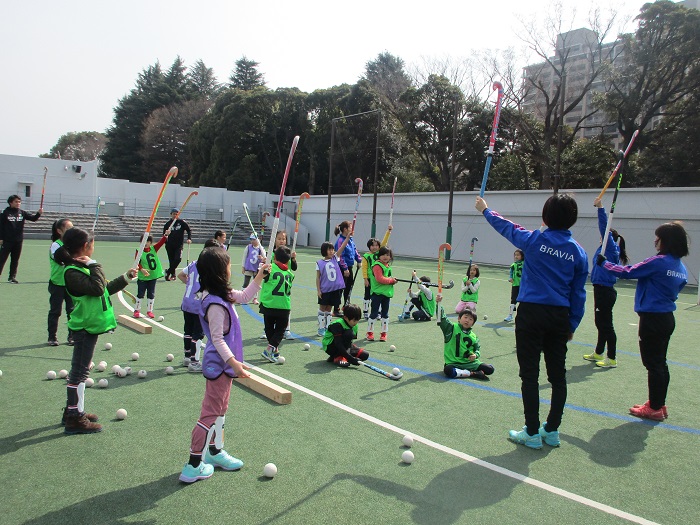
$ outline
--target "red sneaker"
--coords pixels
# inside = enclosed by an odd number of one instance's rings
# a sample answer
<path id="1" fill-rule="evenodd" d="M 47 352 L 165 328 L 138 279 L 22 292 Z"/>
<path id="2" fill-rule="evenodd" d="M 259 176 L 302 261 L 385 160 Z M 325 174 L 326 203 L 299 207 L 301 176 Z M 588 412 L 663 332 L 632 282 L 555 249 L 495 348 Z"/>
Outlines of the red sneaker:
<path id="1" fill-rule="evenodd" d="M 380 336 L 380 341 L 382 342 L 386 342 L 387 340 L 387 334 L 386 332 L 382 332 Z"/>
<path id="2" fill-rule="evenodd" d="M 638 409 L 645 406 L 650 408 L 650 401 L 648 400 L 643 404 L 637 404 L 633 406 L 633 408 Z M 668 414 L 667 407 L 665 404 L 664 406 L 662 406 L 660 410 L 662 411 L 664 418 L 668 418 Z"/>
<path id="3" fill-rule="evenodd" d="M 369 341 L 375 341 L 373 332 L 367 332 L 366 336 L 366 340 Z"/>
<path id="4" fill-rule="evenodd" d="M 138 310 L 134 310 L 133 317 L 136 318 L 140 318 L 141 316 L 140 311 Z"/>
<path id="5" fill-rule="evenodd" d="M 338 356 L 333 359 L 334 364 L 335 364 L 341 367 L 345 367 L 346 368 L 350 366 L 350 365 L 346 358 L 342 356 Z"/>
<path id="6" fill-rule="evenodd" d="M 649 405 L 643 405 L 638 408 L 633 407 L 629 409 L 630 414 L 637 417 L 648 419 L 656 421 L 664 421 L 664 415 L 662 409 L 656 410 L 652 409 Z"/>
<path id="7" fill-rule="evenodd" d="M 155 317 L 154 313 L 151 311 L 147 311 L 147 315 L 150 319 L 154 319 Z"/>

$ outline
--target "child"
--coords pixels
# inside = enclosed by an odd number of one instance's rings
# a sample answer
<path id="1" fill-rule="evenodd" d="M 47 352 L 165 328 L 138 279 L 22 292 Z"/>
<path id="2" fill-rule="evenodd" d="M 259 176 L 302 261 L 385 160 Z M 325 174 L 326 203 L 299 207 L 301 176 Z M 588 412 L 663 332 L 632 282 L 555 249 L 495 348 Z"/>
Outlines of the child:
<path id="1" fill-rule="evenodd" d="M 66 290 L 73 300 L 74 308 L 68 322 L 74 341 L 73 353 L 67 387 L 67 402 L 63 420 L 65 434 L 80 434 L 100 432 L 103 427 L 97 423 L 98 416 L 84 412 L 85 384 L 99 334 L 115 329 L 117 325 L 109 296 L 128 286 L 128 279 L 136 277 L 136 270 L 131 270 L 107 283 L 101 265 L 91 258 L 94 250 L 94 240 L 91 234 L 79 228 L 71 228 L 64 233 L 63 238 L 64 246 L 72 260 L 65 268 L 64 275 Z"/>
<path id="2" fill-rule="evenodd" d="M 149 235 L 138 265 L 137 298 L 133 315 L 134 319 L 141 317 L 140 311 L 142 298 L 147 294 L 147 316 L 152 319 L 155 317 L 153 312 L 156 284 L 158 279 L 164 275 L 160 259 L 157 254 L 158 250 L 166 243 L 168 234 L 166 229 L 166 234 L 152 247 L 153 237 Z"/>
<path id="3" fill-rule="evenodd" d="M 340 265 L 343 272 L 343 276 L 345 285 L 343 295 L 344 299 L 342 304 L 348 304 L 354 283 L 353 268 L 356 262 L 361 264 L 362 258 L 357 250 L 353 239 L 351 238 L 343 252 L 343 256 L 340 260 Z M 344 221 L 337 225 L 334 231 L 337 238 L 334 245 L 337 252 L 340 252 L 339 248 L 348 236 L 351 231 L 352 222 L 348 221 Z M 341 317 L 340 309 L 335 309 L 333 313 L 334 317 Z"/>
<path id="4" fill-rule="evenodd" d="M 559 193 L 550 197 L 543 206 L 542 219 L 547 228 L 543 231 L 530 231 L 505 219 L 489 208 L 481 197 L 476 198 L 476 209 L 481 212 L 492 227 L 515 246 L 522 249 L 528 262 L 523 268 L 519 298 L 519 306 L 515 324 L 516 347 L 526 427 L 519 431 L 511 430 L 508 437 L 512 442 L 541 450 L 543 441 L 550 446 L 560 446 L 559 429 L 567 396 L 566 369 L 567 341 L 571 339 L 583 316 L 586 296 L 585 285 L 588 272 L 588 260 L 585 251 L 573 238 L 570 229 L 577 221 L 578 207 L 572 195 Z M 551 385 L 551 404 L 546 423 L 540 427 L 539 412 L 539 376 L 540 354 L 544 354 L 548 379 Z"/>
<path id="5" fill-rule="evenodd" d="M 227 235 L 225 231 L 221 230 L 217 230 L 214 234 L 214 240 L 218 243 L 219 247 L 226 248 L 226 239 Z"/>
<path id="6" fill-rule="evenodd" d="M 329 356 L 327 361 L 336 364 L 337 366 L 347 368 L 351 364 L 359 366 L 359 360 L 364 361 L 368 359 L 369 353 L 363 349 L 356 346 L 352 341 L 357 338 L 357 325 L 361 317 L 361 311 L 358 305 L 350 304 L 343 309 L 343 318 L 333 321 L 328 327 L 325 333 L 322 341 L 323 349 Z"/>
<path id="7" fill-rule="evenodd" d="M 371 285 L 370 281 L 371 273 L 371 268 L 376 259 L 376 254 L 380 247 L 388 245 L 389 238 L 394 226 L 389 225 L 381 243 L 375 238 L 370 238 L 367 242 L 367 246 L 369 251 L 362 255 L 361 270 L 364 281 L 364 287 L 363 316 L 366 321 L 369 316 L 369 311 L 371 307 Z"/>
<path id="8" fill-rule="evenodd" d="M 394 286 L 397 281 L 392 275 L 392 271 L 390 265 L 393 259 L 393 252 L 387 247 L 381 247 L 377 253 L 377 259 L 372 266 L 371 293 L 371 311 L 368 323 L 366 338 L 369 341 L 374 341 L 374 326 L 375 320 L 379 320 L 381 314 L 381 330 L 380 341 L 384 343 L 387 339 L 388 328 L 390 299 L 394 294 Z"/>
<path id="9" fill-rule="evenodd" d="M 412 279 L 418 286 L 418 292 L 412 292 L 410 285 L 407 291 L 407 299 L 403 313 L 397 317 L 400 322 L 411 318 L 411 311 L 415 308 L 417 309 L 412 315 L 414 321 L 430 321 L 435 314 L 436 308 L 436 299 L 431 289 L 425 284 L 431 282 L 429 277 L 423 276 L 418 279 L 415 269 L 412 274 Z"/>
<path id="10" fill-rule="evenodd" d="M 232 290 L 228 285 L 231 274 L 231 265 L 228 253 L 217 247 L 204 248 L 198 259 L 197 266 L 201 286 L 200 321 L 207 338 L 205 350 L 203 375 L 206 379 L 205 391 L 199 418 L 192 432 L 189 461 L 183 468 L 179 478 L 181 482 L 190 483 L 211 477 L 216 466 L 228 471 L 239 470 L 244 462 L 232 456 L 224 450 L 224 424 L 229 401 L 233 377 L 249 378 L 248 366 L 243 363 L 242 337 L 239 319 L 232 303 L 246 303 L 259 290 L 264 271 L 259 272 L 252 284 L 243 291 Z M 267 270 L 270 265 L 265 265 L 262 270 Z"/>
<path id="11" fill-rule="evenodd" d="M 594 301 L 595 323 L 598 333 L 597 344 L 593 354 L 582 355 L 585 360 L 594 361 L 597 367 L 612 368 L 617 367 L 616 352 L 616 345 L 617 339 L 613 321 L 613 308 L 616 301 L 617 293 L 614 286 L 618 278 L 604 270 L 595 263 L 602 248 L 602 239 L 607 227 L 607 217 L 600 198 L 596 198 L 593 205 L 598 208 L 598 224 L 601 237 L 601 246 L 597 248 L 593 258 L 593 266 L 590 277 L 593 285 Z M 625 265 L 629 262 L 626 252 L 624 239 L 616 230 L 611 229 L 605 252 L 606 259 L 613 264 L 621 263 Z M 607 355 L 603 354 L 607 344 Z"/>
<path id="12" fill-rule="evenodd" d="M 290 268 L 291 253 L 289 248 L 283 245 L 274 252 L 274 261 L 271 266 L 269 275 L 264 277 L 260 296 L 260 311 L 263 315 L 265 334 L 268 344 L 267 349 L 262 352 L 262 356 L 270 362 L 276 363 L 279 357 L 278 349 L 284 335 L 285 329 L 288 325 L 291 306 L 291 290 L 294 274 Z"/>
<path id="13" fill-rule="evenodd" d="M 275 253 L 278 248 L 287 244 L 287 239 L 286 230 L 278 230 L 275 236 L 275 239 L 272 256 L 272 262 L 274 262 Z M 296 259 L 296 252 L 290 252 L 291 258 L 288 266 L 293 271 L 297 271 L 298 266 Z M 284 331 L 283 338 L 288 340 L 295 339 L 291 332 L 291 320 L 289 319 L 286 329 Z M 265 329 L 259 339 L 267 339 Z"/>
<path id="14" fill-rule="evenodd" d="M 455 307 L 455 313 L 458 313 L 467 308 L 472 309 L 476 314 L 476 309 L 478 301 L 480 282 L 478 278 L 480 273 L 478 265 L 472 264 L 469 269 L 469 274 L 463 280 L 462 292 L 461 299 Z"/>
<path id="15" fill-rule="evenodd" d="M 332 309 L 339 307 L 344 286 L 344 282 L 341 277 L 341 272 L 339 260 L 352 234 L 347 237 L 340 247 L 340 252 L 336 253 L 333 245 L 329 242 L 324 242 L 321 247 L 321 252 L 324 258 L 316 262 L 316 283 L 319 307 L 318 314 L 319 327 L 317 332 L 319 336 L 324 336 L 326 330 L 332 319 Z"/>
<path id="16" fill-rule="evenodd" d="M 67 317 L 69 321 L 73 308 L 73 302 L 70 296 L 66 293 L 64 275 L 65 265 L 71 264 L 72 260 L 63 245 L 63 236 L 65 232 L 73 227 L 72 222 L 64 218 L 54 222 L 52 226 L 52 243 L 49 254 L 50 276 L 48 287 L 50 309 L 48 315 L 48 346 L 60 346 L 57 337 L 58 324 L 64 302 Z M 68 331 L 67 344 L 72 346 L 73 340 L 70 328 Z"/>
<path id="17" fill-rule="evenodd" d="M 514 262 L 510 265 L 509 281 L 512 285 L 511 292 L 510 310 L 508 316 L 504 318 L 504 322 L 513 322 L 513 314 L 516 310 L 516 305 L 518 301 L 518 296 L 520 288 L 520 283 L 522 275 L 524 256 L 524 252 L 517 248 L 514 253 Z"/>
<path id="18" fill-rule="evenodd" d="M 450 378 L 458 378 L 469 377 L 484 380 L 489 380 L 488 376 L 494 373 L 494 366 L 482 363 L 480 359 L 480 347 L 479 340 L 472 328 L 477 320 L 476 312 L 467 307 L 457 314 L 458 318 L 456 323 L 451 322 L 446 315 L 444 309 L 440 305 L 440 319 L 437 325 L 442 329 L 444 340 L 444 374 Z M 442 298 L 439 294 L 435 300 L 440 303 Z"/>
<path id="19" fill-rule="evenodd" d="M 197 373 L 202 373 L 202 365 L 199 359 L 199 348 L 198 344 L 204 336 L 203 331 L 199 317 L 200 307 L 200 303 L 196 296 L 200 289 L 199 276 L 196 265 L 197 261 L 193 261 L 177 275 L 178 279 L 186 285 L 185 292 L 182 300 L 181 307 L 184 319 L 183 337 L 184 347 L 184 353 L 183 366 L 188 367 L 188 372 Z M 205 242 L 204 248 L 217 247 L 222 247 L 216 239 L 210 239 Z"/>
<path id="20" fill-rule="evenodd" d="M 250 241 L 243 253 L 242 266 L 242 270 L 241 272 L 244 276 L 243 288 L 245 289 L 248 285 L 253 277 L 257 272 L 261 262 L 265 259 L 266 255 L 264 248 L 261 245 L 256 234 L 252 232 L 249 237 Z M 257 296 L 254 296 L 252 300 L 253 304 L 258 304 Z"/>
<path id="21" fill-rule="evenodd" d="M 679 293 L 687 283 L 687 271 L 681 259 L 689 254 L 687 233 L 679 222 L 664 223 L 655 230 L 656 238 L 654 242 L 658 254 L 632 266 L 619 266 L 606 261 L 604 256 L 599 255 L 597 262 L 606 271 L 618 278 L 627 279 L 638 279 L 635 295 L 635 309 L 639 317 L 638 331 L 640 352 L 643 365 L 647 368 L 649 398 L 644 404 L 632 406 L 629 413 L 637 417 L 661 421 L 669 415 L 665 404 L 670 378 L 667 362 L 667 352 L 670 339 L 675 327 L 675 320 L 673 312 L 676 308 L 675 302 Z"/>

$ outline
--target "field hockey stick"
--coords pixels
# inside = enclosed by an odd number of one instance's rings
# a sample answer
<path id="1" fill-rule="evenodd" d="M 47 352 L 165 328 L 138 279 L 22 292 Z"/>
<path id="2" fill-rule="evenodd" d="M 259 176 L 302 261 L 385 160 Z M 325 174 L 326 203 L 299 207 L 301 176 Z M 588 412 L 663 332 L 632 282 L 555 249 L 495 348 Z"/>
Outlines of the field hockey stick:
<path id="1" fill-rule="evenodd" d="M 389 221 L 389 226 L 393 226 L 393 219 L 394 203 L 395 191 L 397 183 L 397 177 L 395 177 L 394 180 L 392 191 L 390 210 Z"/>
<path id="2" fill-rule="evenodd" d="M 189 195 L 185 200 L 179 209 L 179 210 L 176 215 L 167 231 L 171 232 L 174 225 L 177 220 L 179 219 L 180 215 L 187 205 L 191 199 L 193 197 L 198 195 L 198 191 L 192 191 Z"/>
<path id="3" fill-rule="evenodd" d="M 363 180 L 360 178 L 356 178 L 354 182 L 358 184 L 358 190 L 353 220 L 351 230 L 354 234 L 359 205 L 362 194 L 363 186 Z"/>
<path id="4" fill-rule="evenodd" d="M 296 215 L 295 229 L 293 238 L 292 249 L 292 253 L 296 252 L 296 247 L 299 228 L 300 221 L 304 199 L 310 198 L 309 193 L 305 192 L 300 195 L 299 200 L 298 207 Z"/>
<path id="5" fill-rule="evenodd" d="M 401 318 L 403 318 L 403 313 L 406 312 L 406 308 L 409 301 L 412 286 L 416 280 L 412 279 L 409 281 L 409 287 L 407 291 L 406 298 L 404 302 L 403 312 L 402 313 Z M 397 278 L 396 280 L 399 282 L 405 282 L 408 280 L 402 280 Z M 415 269 L 413 272 L 415 273 Z"/>
<path id="6" fill-rule="evenodd" d="M 157 212 L 165 191 L 171 179 L 176 177 L 178 173 L 178 168 L 174 166 L 169 171 L 166 176 L 153 207 L 151 215 L 148 222 L 139 247 L 136 254 L 132 268 L 136 270 L 137 269 L 142 255 Z"/>
<path id="7" fill-rule="evenodd" d="M 259 238 L 252 221 L 250 216 L 248 207 L 246 203 L 243 203 L 243 205 L 244 211 L 253 234 L 257 237 Z"/>
<path id="8" fill-rule="evenodd" d="M 470 252 L 469 264 L 468 268 L 467 275 L 468 280 L 470 277 L 470 272 L 473 262 L 473 255 L 475 246 L 475 242 L 479 240 L 476 236 L 471 239 Z"/>
<path id="9" fill-rule="evenodd" d="M 43 209 L 44 198 L 45 194 L 45 190 L 47 178 L 48 168 L 44 166 L 44 172 L 43 179 L 41 196 L 40 203 L 40 209 Z"/>
<path id="10" fill-rule="evenodd" d="M 187 245 L 187 256 L 186 258 L 187 262 L 186 266 L 189 266 L 190 258 L 190 249 L 191 245 L 189 242 Z"/>
<path id="11" fill-rule="evenodd" d="M 454 282 L 455 281 L 451 280 L 447 284 L 443 284 L 442 287 L 444 289 L 450 289 L 454 287 Z M 438 287 L 439 283 L 425 282 L 420 283 L 427 287 Z M 411 283 L 415 283 L 418 282 L 413 280 L 397 279 L 399 278 L 395 279 L 399 282 Z"/>
<path id="12" fill-rule="evenodd" d="M 269 243 L 268 256 L 271 257 L 274 247 L 275 238 L 278 230 L 280 217 L 280 213 L 284 197 L 285 190 L 294 155 L 299 141 L 299 136 L 295 136 L 293 140 L 284 174 L 279 198 L 277 206 L 270 239 Z"/>
<path id="13" fill-rule="evenodd" d="M 597 199 L 602 199 L 606 191 L 615 178 L 623 163 L 626 159 L 637 137 L 639 130 L 636 130 L 633 134 L 627 147 L 622 155 L 608 180 L 602 190 Z"/>
<path id="14" fill-rule="evenodd" d="M 391 373 L 381 369 L 377 367 L 367 363 L 364 361 L 358 361 L 359 363 L 368 368 L 392 380 L 397 381 L 403 377 L 403 374 L 399 369 L 398 374 Z"/>
<path id="15" fill-rule="evenodd" d="M 445 251 L 447 250 L 451 250 L 451 245 L 448 243 L 444 243 L 439 246 L 438 257 L 438 294 L 442 294 L 443 284 L 444 267 Z"/>
<path id="16" fill-rule="evenodd" d="M 485 168 L 480 189 L 480 197 L 483 198 L 492 161 L 500 117 L 503 95 L 504 93 L 502 84 L 498 82 L 493 82 L 493 90 L 498 90 L 495 112 L 492 127 L 492 131 L 490 137 Z"/>
<path id="17" fill-rule="evenodd" d="M 98 221 L 99 213 L 101 205 L 105 202 L 102 201 L 100 196 L 97 197 L 95 216 L 92 228 L 92 233 L 94 237 L 94 235 Z"/>
<path id="18" fill-rule="evenodd" d="M 604 255 L 605 253 L 606 246 L 610 231 L 615 209 L 619 191 L 620 188 L 624 170 L 624 167 L 619 170 L 618 181 L 615 189 L 608 219 L 605 232 L 603 237 L 600 254 Z M 624 156 L 624 152 L 620 152 L 621 157 Z M 620 161 L 624 163 L 624 157 Z"/>
<path id="19" fill-rule="evenodd" d="M 240 216 L 235 219 L 235 220 L 233 224 L 231 232 L 227 242 L 226 250 L 228 251 L 229 248 L 237 226 L 241 218 Z"/>
<path id="20" fill-rule="evenodd" d="M 357 277 L 357 275 L 360 269 L 360 264 L 356 265 L 356 270 L 354 274 L 353 278 L 350 284 L 350 288 L 347 295 L 347 299 L 345 303 L 344 302 L 344 307 L 350 304 L 352 291 Z"/>
<path id="21" fill-rule="evenodd" d="M 130 298 L 133 304 L 134 303 L 135 304 L 137 299 L 134 295 L 127 290 L 125 289 L 120 290 L 120 292 L 122 292 Z M 107 280 L 107 284 L 108 283 L 111 281 Z"/>

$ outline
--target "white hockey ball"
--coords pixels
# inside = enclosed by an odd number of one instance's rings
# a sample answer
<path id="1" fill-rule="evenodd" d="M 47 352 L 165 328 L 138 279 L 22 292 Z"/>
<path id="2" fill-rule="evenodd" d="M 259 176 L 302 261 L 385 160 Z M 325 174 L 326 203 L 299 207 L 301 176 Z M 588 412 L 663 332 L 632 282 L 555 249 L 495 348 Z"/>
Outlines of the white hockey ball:
<path id="1" fill-rule="evenodd" d="M 303 350 L 307 351 L 310 350 L 310 345 L 307 343 L 305 343 L 303 347 Z"/>
<path id="2" fill-rule="evenodd" d="M 145 370 L 139 370 L 137 374 L 137 375 L 139 378 L 143 378 L 147 377 L 147 371 Z"/>
<path id="3" fill-rule="evenodd" d="M 106 350 L 111 350 L 112 348 L 112 344 L 108 342 L 104 344 L 105 351 Z"/>
<path id="4" fill-rule="evenodd" d="M 166 355 L 166 359 L 168 362 L 172 362 L 174 359 L 174 358 L 173 354 L 168 354 Z"/>
<path id="5" fill-rule="evenodd" d="M 58 372 L 58 377 L 63 378 L 67 378 L 68 374 L 68 371 L 64 369 L 63 369 Z"/>
<path id="6" fill-rule="evenodd" d="M 165 318 L 163 317 L 165 316 L 160 315 L 159 317 L 158 315 L 157 321 L 159 322 L 163 322 Z"/>
<path id="7" fill-rule="evenodd" d="M 169 366 L 165 368 L 165 372 L 167 375 L 171 375 L 174 374 L 174 368 L 171 366 Z"/>
<path id="8" fill-rule="evenodd" d="M 392 369 L 392 374 L 395 375 L 395 376 L 400 374 L 401 373 L 400 369 L 395 367 L 395 368 Z"/>
<path id="9" fill-rule="evenodd" d="M 286 360 L 284 356 L 279 356 L 277 360 L 277 364 L 284 364 Z"/>
<path id="10" fill-rule="evenodd" d="M 390 344 L 389 351 L 392 352 L 396 351 L 396 346 L 392 344 L 391 346 Z"/>
<path id="11" fill-rule="evenodd" d="M 131 354 L 131 358 L 134 362 L 135 361 L 139 360 L 140 356 L 138 352 L 134 352 Z"/>
<path id="12" fill-rule="evenodd" d="M 47 372 L 46 377 L 47 380 L 52 380 L 56 379 L 57 375 L 55 371 L 51 370 Z"/>
<path id="13" fill-rule="evenodd" d="M 85 380 L 85 384 L 86 388 L 90 388 L 93 387 L 94 383 L 94 379 L 90 378 L 88 378 Z"/>
<path id="14" fill-rule="evenodd" d="M 404 437 L 403 435 L 402 441 L 403 445 L 407 447 L 412 447 L 414 443 L 414 439 L 413 437 L 409 435 L 405 435 Z"/>
<path id="15" fill-rule="evenodd" d="M 415 457 L 413 452 L 409 450 L 405 450 L 402 454 L 401 458 L 403 462 L 410 465 L 414 461 Z"/>
<path id="16" fill-rule="evenodd" d="M 103 378 L 98 381 L 98 387 L 101 388 L 107 388 L 108 386 L 108 380 Z"/>
<path id="17" fill-rule="evenodd" d="M 488 320 L 488 316 L 486 315 L 484 315 L 483 318 L 484 321 Z"/>
<path id="18" fill-rule="evenodd" d="M 126 419 L 127 415 L 127 411 L 125 409 L 121 408 L 117 410 L 116 414 L 116 418 L 120 420 L 122 420 Z"/>
<path id="19" fill-rule="evenodd" d="M 273 463 L 269 463 L 264 466 L 263 471 L 263 475 L 268 478 L 273 478 L 277 475 L 278 470 L 275 464 Z"/>

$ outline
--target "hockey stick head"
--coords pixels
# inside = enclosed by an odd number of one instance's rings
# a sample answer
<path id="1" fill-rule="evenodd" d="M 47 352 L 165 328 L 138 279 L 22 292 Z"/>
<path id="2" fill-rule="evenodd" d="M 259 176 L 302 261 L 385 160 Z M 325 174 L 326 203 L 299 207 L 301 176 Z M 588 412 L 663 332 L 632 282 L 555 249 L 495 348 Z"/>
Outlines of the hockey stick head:
<path id="1" fill-rule="evenodd" d="M 443 289 L 450 289 L 454 287 L 454 281 L 452 280 L 451 279 L 448 283 L 443 285 Z"/>
<path id="2" fill-rule="evenodd" d="M 359 363 L 372 370 L 392 380 L 396 381 L 400 380 L 403 376 L 403 372 L 401 372 L 398 368 L 394 369 L 399 373 L 388 372 L 377 367 L 367 363 L 364 361 L 359 361 Z"/>

